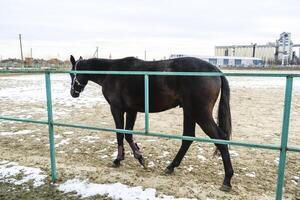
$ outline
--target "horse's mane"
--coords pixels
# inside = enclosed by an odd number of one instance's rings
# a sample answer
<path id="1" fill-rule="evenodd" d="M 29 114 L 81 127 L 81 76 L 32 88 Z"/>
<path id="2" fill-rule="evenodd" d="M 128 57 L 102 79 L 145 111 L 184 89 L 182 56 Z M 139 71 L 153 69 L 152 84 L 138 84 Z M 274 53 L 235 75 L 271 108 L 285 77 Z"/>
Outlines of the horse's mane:
<path id="1" fill-rule="evenodd" d="M 116 59 L 108 59 L 96 58 L 84 59 L 78 60 L 77 66 L 78 64 L 78 69 L 85 70 L 83 69 L 89 68 L 93 68 L 91 69 L 96 70 L 98 69 L 102 66 L 109 66 L 113 64 L 115 65 L 120 63 L 127 63 L 140 62 L 144 62 L 144 61 L 134 57 L 124 57 L 126 58 Z"/>

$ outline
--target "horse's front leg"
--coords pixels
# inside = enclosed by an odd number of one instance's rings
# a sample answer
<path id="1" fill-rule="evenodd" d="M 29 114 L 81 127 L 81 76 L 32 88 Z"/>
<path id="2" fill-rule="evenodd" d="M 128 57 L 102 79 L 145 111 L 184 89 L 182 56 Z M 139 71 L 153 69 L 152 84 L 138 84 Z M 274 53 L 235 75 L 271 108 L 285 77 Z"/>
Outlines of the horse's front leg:
<path id="1" fill-rule="evenodd" d="M 146 167 L 145 165 L 145 161 L 140 150 L 140 149 L 136 143 L 135 144 L 133 138 L 132 134 L 125 134 L 125 138 L 128 143 L 130 146 L 134 155 L 134 156 L 139 162 L 142 166 Z M 136 120 L 137 112 L 133 111 L 131 112 L 126 112 L 126 124 L 125 129 L 128 130 L 133 130 L 134 125 Z"/>
<path id="2" fill-rule="evenodd" d="M 113 162 L 113 164 L 115 167 L 119 167 L 120 166 L 120 162 L 125 159 L 124 142 L 123 144 L 124 138 L 124 134 L 122 133 L 118 133 L 117 131 L 116 135 L 117 137 L 118 149 L 118 153 L 116 158 Z M 124 111 L 116 107 L 112 106 L 111 106 L 111 112 L 115 122 L 116 129 L 124 129 Z"/>

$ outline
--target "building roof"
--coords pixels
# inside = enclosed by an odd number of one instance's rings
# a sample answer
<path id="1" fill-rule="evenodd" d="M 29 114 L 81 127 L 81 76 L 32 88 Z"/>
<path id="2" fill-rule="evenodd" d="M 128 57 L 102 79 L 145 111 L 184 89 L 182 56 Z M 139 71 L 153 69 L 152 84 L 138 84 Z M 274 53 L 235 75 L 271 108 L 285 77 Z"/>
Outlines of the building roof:
<path id="1" fill-rule="evenodd" d="M 178 57 L 194 57 L 202 59 L 233 59 L 250 60 L 262 60 L 261 58 L 253 57 L 248 57 L 232 56 L 213 56 L 197 55 L 193 55 L 177 54 L 173 54 L 169 57 L 174 58 L 179 55 L 181 55 Z"/>
<path id="2" fill-rule="evenodd" d="M 224 46 L 215 46 L 215 48 L 253 48 L 254 45 L 226 45 Z M 256 45 L 256 47 L 262 47 L 260 48 L 265 47 L 276 47 L 276 45 L 272 43 L 268 44 L 262 45 Z"/>

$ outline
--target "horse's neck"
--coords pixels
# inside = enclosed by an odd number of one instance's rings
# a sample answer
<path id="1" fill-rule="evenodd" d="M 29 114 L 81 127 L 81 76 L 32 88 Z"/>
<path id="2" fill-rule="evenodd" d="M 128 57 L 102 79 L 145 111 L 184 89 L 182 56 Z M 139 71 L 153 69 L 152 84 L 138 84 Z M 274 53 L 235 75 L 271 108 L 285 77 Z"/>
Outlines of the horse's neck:
<path id="1" fill-rule="evenodd" d="M 91 81 L 101 86 L 102 86 L 106 75 L 94 74 L 93 75 L 89 75 L 89 81 Z"/>
<path id="2" fill-rule="evenodd" d="M 86 68 L 86 70 L 93 71 L 107 71 L 111 70 L 111 63 L 109 62 L 101 61 L 101 62 L 89 65 Z M 106 76 L 105 74 L 94 74 L 89 76 L 89 80 L 94 82 L 102 86 L 104 80 Z"/>

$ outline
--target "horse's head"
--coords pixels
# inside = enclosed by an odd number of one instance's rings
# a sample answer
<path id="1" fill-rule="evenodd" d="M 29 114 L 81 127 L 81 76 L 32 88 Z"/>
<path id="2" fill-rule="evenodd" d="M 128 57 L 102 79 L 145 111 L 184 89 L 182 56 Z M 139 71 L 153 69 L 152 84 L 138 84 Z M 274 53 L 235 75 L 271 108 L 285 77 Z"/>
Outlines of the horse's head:
<path id="1" fill-rule="evenodd" d="M 71 79 L 71 88 L 70 93 L 73 98 L 77 98 L 84 89 L 87 84 L 88 80 L 87 75 L 83 74 L 70 73 Z M 82 57 L 79 58 L 79 60 L 75 61 L 74 57 L 71 55 L 70 59 L 72 66 L 72 71 L 77 71 L 82 70 Z"/>

